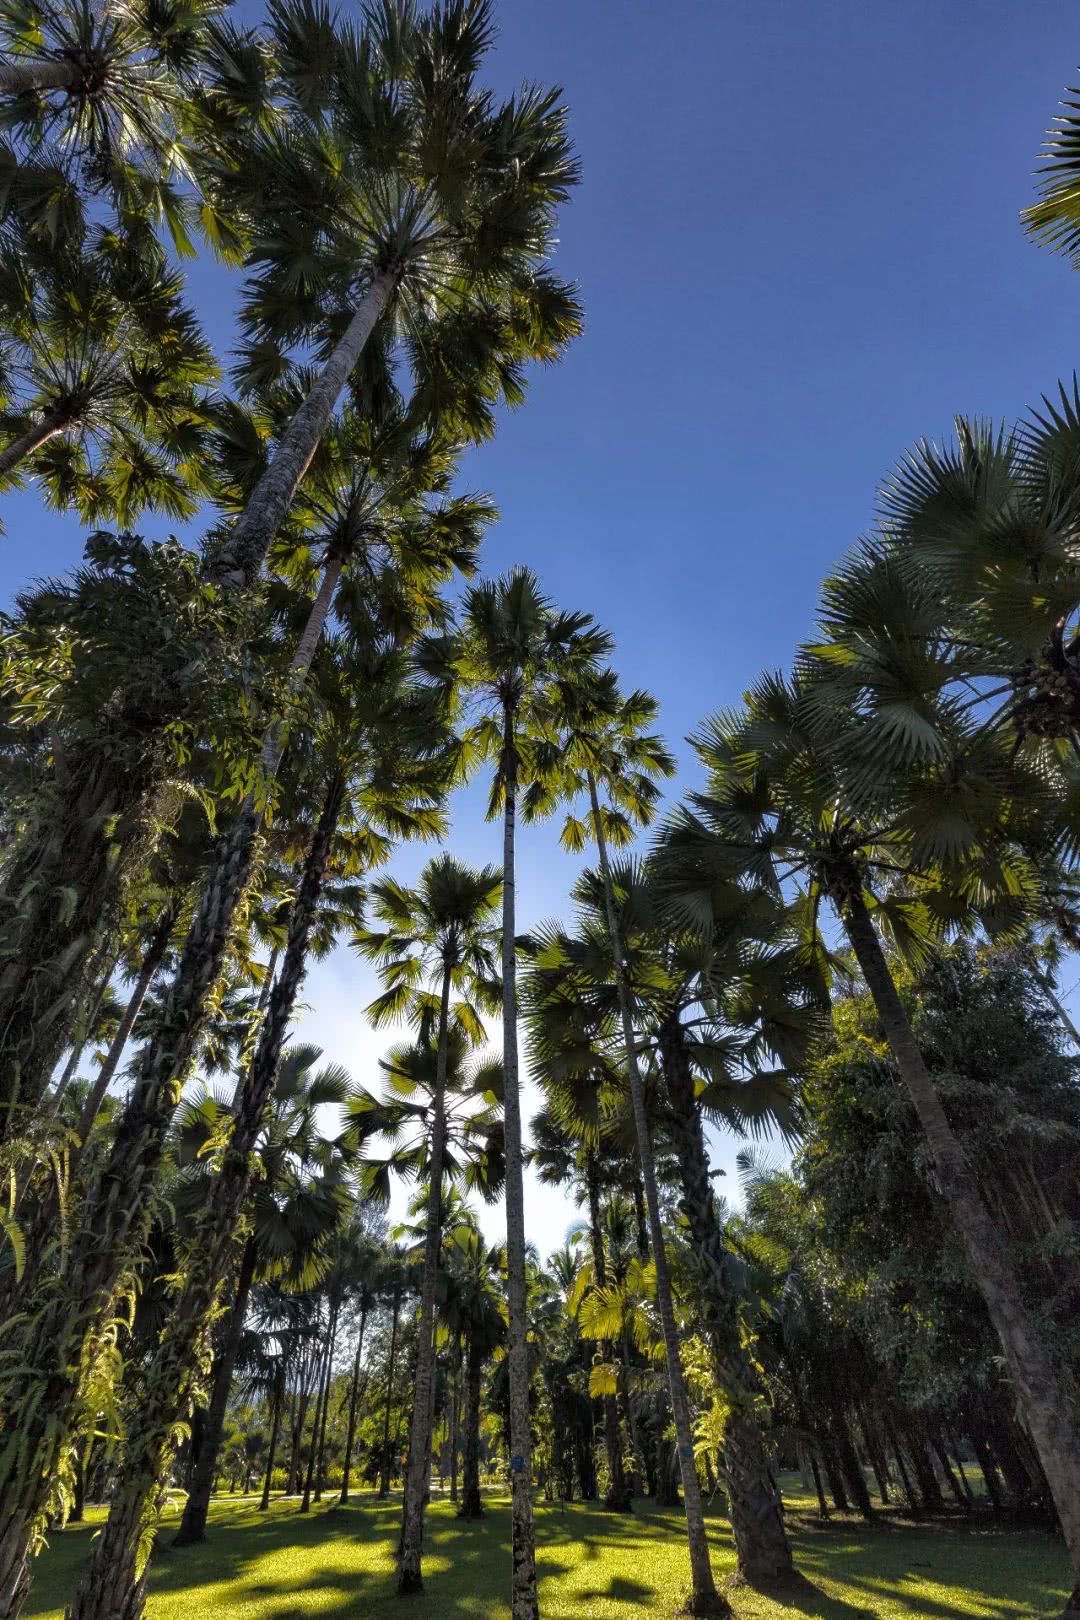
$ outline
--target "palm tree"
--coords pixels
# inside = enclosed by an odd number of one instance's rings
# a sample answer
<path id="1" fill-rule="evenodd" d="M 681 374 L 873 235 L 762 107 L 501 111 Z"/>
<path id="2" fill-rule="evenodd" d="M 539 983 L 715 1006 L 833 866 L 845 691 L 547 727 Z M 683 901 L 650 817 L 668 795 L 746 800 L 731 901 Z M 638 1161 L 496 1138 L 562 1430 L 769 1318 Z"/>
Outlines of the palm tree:
<path id="1" fill-rule="evenodd" d="M 563 1126 L 562 1119 L 547 1109 L 533 1117 L 531 1161 L 540 1181 L 557 1185 L 576 1182 L 578 1201 L 587 1200 L 592 1282 L 602 1289 L 608 1285 L 602 1227 L 600 1150 L 602 1145 L 603 1120 L 600 1096 L 604 1057 L 597 1052 L 596 1062 L 569 1082 L 575 1089 L 574 1135 Z M 632 1489 L 624 1468 L 625 1451 L 614 1390 L 601 1395 L 609 1479 L 604 1505 L 613 1511 L 632 1512 Z M 548 1048 L 536 1067 L 542 1085 L 550 1064 L 562 1080 L 565 1072 Z"/>
<path id="2" fill-rule="evenodd" d="M 871 796 L 857 719 L 834 709 L 823 734 L 811 681 L 767 677 L 756 683 L 742 715 L 714 717 L 694 741 L 709 774 L 708 792 L 694 795 L 665 832 L 666 880 L 690 916 L 705 890 L 746 872 L 780 891 L 802 875 L 809 889 L 802 908 L 815 930 L 819 904 L 827 899 L 842 923 L 929 1145 L 938 1180 L 1006 1357 L 1019 1404 L 1052 1491 L 1079 1583 L 1070 1606 L 1080 1612 L 1080 1441 L 1069 1415 L 1067 1376 L 1028 1314 L 1010 1250 L 998 1230 L 961 1143 L 938 1097 L 879 938 L 880 927 L 915 956 L 932 944 L 934 924 L 956 926 L 977 918 L 971 898 L 984 903 L 991 920 L 999 894 L 1010 898 L 1001 911 L 1009 923 L 1024 913 L 1015 901 L 1029 889 L 1030 862 L 1016 847 L 1011 816 L 1016 805 L 1025 836 L 1033 830 L 1028 807 L 1040 793 L 992 736 L 969 737 L 954 726 L 949 753 L 932 764 L 894 775 L 892 793 L 884 793 L 879 773 Z M 842 731 L 852 741 L 843 766 L 835 742 Z"/>
<path id="3" fill-rule="evenodd" d="M 343 1241 L 349 1268 L 347 1286 L 354 1308 L 359 1317 L 349 1393 L 348 1416 L 339 1503 L 345 1506 L 349 1500 L 352 1462 L 358 1410 L 362 1392 L 361 1373 L 364 1355 L 366 1326 L 372 1312 L 378 1308 L 384 1283 L 385 1251 L 373 1238 L 366 1223 L 356 1223 Z M 369 1375 L 365 1372 L 364 1381 L 365 1386 Z"/>
<path id="4" fill-rule="evenodd" d="M 514 1620 L 535 1620 L 538 1613 L 532 1512 L 526 1309 L 523 1160 L 517 1039 L 515 880 L 516 813 L 519 785 L 542 778 L 554 676 L 591 668 L 609 648 L 609 638 L 584 614 L 557 613 L 528 570 L 516 570 L 497 582 L 470 588 L 464 600 L 460 635 L 441 647 L 429 642 L 427 667 L 461 683 L 483 705 L 484 717 L 474 733 L 477 752 L 495 762 L 488 814 L 502 814 L 504 852 L 502 902 L 502 1007 L 507 1173 L 506 1195 L 509 1332 L 508 1338 L 513 1542 L 512 1609 Z"/>
<path id="5" fill-rule="evenodd" d="M 1075 89 L 1070 89 L 1066 100 L 1061 103 L 1065 110 L 1057 116 L 1045 140 L 1042 155 L 1045 160 L 1040 170 L 1040 200 L 1022 211 L 1021 216 L 1029 233 L 1038 242 L 1066 255 L 1075 269 L 1080 265 L 1080 233 L 1078 229 L 1078 178 L 1080 174 L 1080 103 Z"/>
<path id="6" fill-rule="evenodd" d="M 446 1100 L 452 1017 L 464 1040 L 482 1041 L 484 1031 L 472 1001 L 491 1005 L 495 984 L 492 924 L 501 889 L 501 876 L 491 867 L 473 871 L 445 854 L 428 863 L 415 890 L 386 879 L 372 887 L 373 910 L 386 928 L 357 934 L 356 947 L 379 966 L 386 989 L 367 1011 L 376 1025 L 409 1015 L 420 1029 L 420 1052 L 390 1060 L 413 1070 L 407 1077 L 414 1085 L 417 1064 L 434 1052 L 435 1072 L 431 1092 L 430 1135 L 423 1148 L 428 1184 L 415 1387 L 398 1578 L 399 1592 L 423 1590 L 421 1559 L 434 1371 L 434 1319 L 442 1223 L 442 1205 L 446 1147 Z M 454 989 L 468 997 L 452 1009 L 451 996 Z"/>
<path id="7" fill-rule="evenodd" d="M 252 1287 L 261 1281 L 279 1280 L 297 1290 L 315 1281 L 329 1239 L 341 1225 L 343 1185 L 332 1142 L 319 1131 L 317 1109 L 344 1105 L 350 1089 L 347 1075 L 337 1064 L 315 1069 L 322 1052 L 308 1043 L 290 1043 L 277 1071 L 270 1112 L 256 1150 L 259 1166 L 249 1198 L 250 1234 L 242 1244 L 226 1325 L 215 1356 L 211 1396 L 175 1546 L 206 1542 L 206 1525 L 231 1386 Z M 188 1104 L 178 1125 L 183 1160 L 195 1170 L 206 1167 L 206 1150 L 227 1126 L 231 1112 L 207 1093 Z M 205 1173 L 192 1177 L 195 1206 L 206 1194 Z"/>
<path id="8" fill-rule="evenodd" d="M 459 1222 L 445 1246 L 446 1290 L 442 1313 L 450 1332 L 463 1337 L 466 1347 L 466 1381 L 463 1484 L 458 1516 L 469 1521 L 483 1516 L 480 1483 L 480 1429 L 482 1370 L 505 1340 L 505 1323 L 501 1289 L 503 1257 L 498 1249 L 487 1247 L 480 1233 Z"/>
<path id="9" fill-rule="evenodd" d="M 400 335 L 409 337 L 420 372 L 416 396 L 431 420 L 448 421 L 456 394 L 459 437 L 469 432 L 460 407 L 466 343 L 483 352 L 509 403 L 521 398 L 523 361 L 554 358 L 579 325 L 573 294 L 542 269 L 550 251 L 556 207 L 578 178 L 566 133 L 566 115 L 554 94 L 531 90 L 499 107 L 475 82 L 493 35 L 489 0 L 424 15 L 396 2 L 367 13 L 362 31 L 334 33 L 300 7 L 280 7 L 273 18 L 291 123 L 256 136 L 228 180 L 240 210 L 259 223 L 244 324 L 251 337 L 242 370 L 255 387 L 283 370 L 282 345 L 314 348 L 321 366 L 217 558 L 218 576 L 248 585 L 255 579 L 326 429 L 337 401 L 376 333 L 383 366 Z M 319 60 L 318 83 L 302 69 Z M 301 69 L 290 83 L 289 60 Z"/>
<path id="10" fill-rule="evenodd" d="M 78 253 L 50 254 L 43 260 L 12 251 L 3 260 L 7 396 L 3 417 L 8 441 L 0 453 L 0 480 L 28 472 L 43 485 L 50 505 L 75 510 L 90 524 L 114 521 L 127 528 L 148 507 L 180 520 L 192 517 L 209 488 L 204 392 L 217 378 L 217 365 L 192 313 L 182 302 L 182 277 L 167 264 L 105 234 Z"/>

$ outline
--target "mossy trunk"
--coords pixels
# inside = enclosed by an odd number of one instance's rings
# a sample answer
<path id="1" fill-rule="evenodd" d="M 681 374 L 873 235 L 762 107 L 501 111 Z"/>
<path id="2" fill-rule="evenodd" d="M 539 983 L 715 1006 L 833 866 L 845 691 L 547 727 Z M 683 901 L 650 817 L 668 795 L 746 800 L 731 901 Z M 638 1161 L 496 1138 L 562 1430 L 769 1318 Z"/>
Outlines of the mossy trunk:
<path id="1" fill-rule="evenodd" d="M 235 1092 L 233 1128 L 219 1168 L 196 1217 L 184 1257 L 183 1282 L 140 1388 L 138 1409 L 127 1429 L 120 1479 L 106 1526 L 96 1544 L 72 1611 L 72 1620 L 114 1620 L 114 1610 L 100 1605 L 123 1599 L 123 1620 L 138 1620 L 145 1596 L 138 1566 L 147 1560 L 157 1530 L 174 1453 L 176 1426 L 187 1414 L 205 1371 L 210 1326 L 243 1205 L 250 1186 L 252 1156 L 271 1101 L 284 1042 L 305 970 L 308 947 L 346 785 L 340 775 L 330 784 L 293 905 L 281 969 L 271 990 L 254 1057 Z"/>

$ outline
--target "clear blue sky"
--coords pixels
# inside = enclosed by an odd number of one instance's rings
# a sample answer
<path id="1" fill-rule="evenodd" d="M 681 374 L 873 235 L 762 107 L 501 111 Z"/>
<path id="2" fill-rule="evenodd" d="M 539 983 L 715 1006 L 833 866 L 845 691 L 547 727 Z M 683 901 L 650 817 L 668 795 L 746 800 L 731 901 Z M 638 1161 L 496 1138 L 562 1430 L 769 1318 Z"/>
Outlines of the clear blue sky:
<path id="1" fill-rule="evenodd" d="M 585 179 L 562 224 L 559 271 L 581 281 L 588 330 L 559 368 L 533 376 L 526 405 L 503 423 L 497 441 L 468 457 L 464 485 L 492 490 L 504 516 L 485 556 L 488 572 L 528 561 L 560 604 L 592 610 L 615 632 L 624 681 L 649 687 L 663 700 L 665 732 L 676 742 L 711 708 L 735 700 L 760 667 L 784 663 L 812 623 L 817 581 L 871 520 L 876 482 L 916 436 L 945 434 L 955 411 L 1016 416 L 1078 363 L 1080 276 L 1024 239 L 1018 222 L 1043 132 L 1080 58 L 1080 16 L 1063 0 L 813 0 L 620 0 L 503 0 L 493 78 L 501 90 L 524 78 L 564 85 Z M 368 1081 L 377 1049 L 358 1016 L 371 984 L 344 950 L 309 979 L 305 1032 Z M 80 534 L 28 495 L 9 502 L 0 554 L 0 599 L 34 576 L 77 560 Z M 544 830 L 522 839 L 520 925 L 560 910 L 575 869 Z M 484 827 L 471 794 L 456 813 L 454 847 L 466 859 L 498 859 L 497 830 Z M 196 270 L 212 334 L 227 344 L 231 320 L 226 288 Z M 557 1242 L 565 1210 L 531 1191 L 530 1222 L 540 1245 Z"/>

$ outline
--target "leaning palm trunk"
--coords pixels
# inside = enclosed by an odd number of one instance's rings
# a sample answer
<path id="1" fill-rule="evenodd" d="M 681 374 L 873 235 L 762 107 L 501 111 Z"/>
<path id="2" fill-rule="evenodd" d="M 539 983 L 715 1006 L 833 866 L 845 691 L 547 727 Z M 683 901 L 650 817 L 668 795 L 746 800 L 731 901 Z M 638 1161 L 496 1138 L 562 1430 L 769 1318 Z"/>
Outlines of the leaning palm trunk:
<path id="1" fill-rule="evenodd" d="M 155 846 L 163 820 L 161 805 L 167 771 L 164 729 L 183 707 L 180 701 L 175 712 L 156 713 L 146 732 L 137 771 L 121 779 L 91 752 L 80 773 L 57 783 L 59 798 L 39 839 L 8 872 L 0 900 L 0 955 L 7 964 L 0 978 L 0 1141 L 19 1124 L 22 1109 L 36 1107 L 61 1054 L 70 1043 L 79 1007 L 86 1000 L 88 963 L 97 947 L 115 929 L 127 887 Z M 246 590 L 253 586 L 344 387 L 396 287 L 400 270 L 377 272 L 344 333 L 291 422 L 228 538 L 207 566 L 207 582 L 221 588 Z M 16 90 L 28 87 L 22 77 L 32 68 L 0 68 L 0 94 L 6 73 L 18 79 Z M 45 70 L 72 72 L 68 64 L 41 64 Z"/>
<path id="2" fill-rule="evenodd" d="M 515 842 L 517 763 L 514 711 L 510 703 L 504 704 L 503 765 L 505 791 L 502 907 L 503 1041 L 505 1162 L 505 1197 L 507 1228 L 507 1276 L 512 1516 L 512 1620 L 539 1620 L 535 1558 L 535 1540 L 531 1494 L 531 1448 L 527 1335 L 526 1263 L 521 1110 L 518 1068 L 515 909 Z"/>
<path id="3" fill-rule="evenodd" d="M 71 419 L 68 411 L 56 408 L 45 413 L 30 427 L 6 446 L 0 453 L 0 477 L 5 476 L 14 470 L 24 460 L 64 431 L 70 424 Z M 3 92 L 6 73 L 11 71 L 0 67 L 0 93 Z"/>
<path id="4" fill-rule="evenodd" d="M 653 1150 L 637 1053 L 629 988 L 625 975 L 623 947 L 595 780 L 591 771 L 588 778 L 593 822 L 600 861 L 627 1068 L 653 1254 L 657 1294 L 684 1497 L 692 1588 L 687 1611 L 694 1615 L 730 1615 L 730 1606 L 718 1595 L 712 1573 L 700 1489 L 695 1462 L 689 1400 L 682 1366 L 661 1215 Z"/>
<path id="5" fill-rule="evenodd" d="M 632 1512 L 631 1492 L 623 1464 L 624 1451 L 617 1399 L 613 1392 L 602 1396 L 605 1446 L 608 1462 L 609 1480 L 605 1506 L 612 1511 Z M 597 1288 L 602 1291 L 607 1288 L 607 1273 L 601 1226 L 599 1176 L 595 1152 L 590 1149 L 587 1154 L 586 1177 L 589 1211 L 589 1226 L 594 1278 Z"/>
<path id="6" fill-rule="evenodd" d="M 673 1020 L 660 1031 L 661 1053 L 683 1194 L 683 1209 L 689 1224 L 705 1323 L 717 1381 L 731 1405 L 721 1459 L 740 1574 L 749 1581 L 765 1581 L 789 1574 L 793 1563 L 785 1531 L 781 1498 L 774 1482 L 754 1408 L 762 1390 L 740 1336 L 739 1299 L 730 1282 L 731 1264 L 716 1217 L 707 1157 L 688 1054 L 678 1024 Z"/>
<path id="7" fill-rule="evenodd" d="M 931 1151 L 938 1185 L 968 1252 L 974 1278 L 1003 1347 L 1018 1403 L 1051 1490 L 1076 1581 L 1064 1614 L 1080 1616 L 1080 1429 L 1073 1418 L 1072 1392 L 1043 1335 L 1025 1307 L 1021 1279 L 1008 1245 L 989 1213 L 974 1174 L 936 1092 L 867 909 L 853 881 L 842 901 L 842 916 L 848 937 Z"/>
<path id="8" fill-rule="evenodd" d="M 257 1262 L 257 1247 L 254 1237 L 250 1237 L 243 1248 L 234 1297 L 223 1341 L 214 1362 L 212 1392 L 201 1442 L 179 1530 L 172 1545 L 179 1547 L 205 1542 L 209 1508 L 225 1426 L 229 1396 Z"/>
<path id="9" fill-rule="evenodd" d="M 168 1490 L 168 1477 L 175 1450 L 176 1430 L 196 1396 L 214 1309 L 225 1275 L 236 1226 L 250 1187 L 252 1155 L 271 1102 L 283 1046 L 304 974 L 309 943 L 346 785 L 340 774 L 330 784 L 293 905 L 281 970 L 268 997 L 267 1011 L 251 1066 L 236 1092 L 234 1126 L 219 1169 L 196 1220 L 185 1262 L 183 1284 L 140 1391 L 139 1407 L 127 1434 L 122 1470 L 107 1521 L 69 1614 L 69 1620 L 139 1620 L 145 1600 L 145 1569 Z"/>
<path id="10" fill-rule="evenodd" d="M 18 1615 L 29 1579 L 29 1560 L 80 1418 L 79 1387 L 99 1334 L 105 1333 L 121 1277 L 138 1269 L 152 1211 L 152 1190 L 159 1174 L 167 1132 L 205 1020 L 210 994 L 221 972 L 232 927 L 254 867 L 261 815 L 252 796 L 243 804 L 232 829 L 221 840 L 187 938 L 177 974 L 165 998 L 157 1034 L 139 1056 L 132 1093 L 121 1118 L 107 1165 L 88 1195 L 79 1232 L 63 1275 L 47 1274 L 30 1301 L 16 1369 L 0 1397 L 0 1434 L 10 1437 L 0 1448 L 0 1620 Z M 304 679 L 330 604 L 324 580 L 291 665 L 294 691 Z M 283 733 L 275 726 L 264 742 L 264 769 L 271 778 L 281 757 Z M 45 1270 L 28 1259 L 27 1275 Z M 149 1469 L 152 1459 L 147 1449 L 142 1466 Z"/>
<path id="11" fill-rule="evenodd" d="M 480 1483 L 480 1416 L 483 1357 L 479 1341 L 470 1337 L 467 1353 L 464 1456 L 461 1501 L 459 1517 L 469 1520 L 480 1518 L 483 1514 Z"/>
<path id="12" fill-rule="evenodd" d="M 398 1593 L 418 1592 L 423 1589 L 421 1558 L 429 1468 L 435 1368 L 434 1318 L 441 1240 L 443 1162 L 445 1153 L 445 1096 L 448 1048 L 448 1020 L 452 969 L 446 964 L 443 971 L 439 1019 L 434 1104 L 428 1170 L 429 1177 L 413 1407 L 404 1500 L 398 1576 Z"/>

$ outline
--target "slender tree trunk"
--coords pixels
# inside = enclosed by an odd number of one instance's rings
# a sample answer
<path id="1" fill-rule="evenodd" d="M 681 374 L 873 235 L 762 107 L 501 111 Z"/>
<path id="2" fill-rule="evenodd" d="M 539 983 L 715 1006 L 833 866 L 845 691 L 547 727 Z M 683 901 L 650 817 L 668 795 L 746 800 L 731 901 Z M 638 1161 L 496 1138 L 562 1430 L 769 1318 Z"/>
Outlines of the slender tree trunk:
<path id="1" fill-rule="evenodd" d="M 451 986 L 451 964 L 444 964 L 439 1016 L 435 1095 L 428 1171 L 430 1183 L 427 1202 L 413 1411 L 403 1509 L 401 1548 L 398 1576 L 398 1591 L 403 1594 L 423 1590 L 421 1563 L 425 1498 L 428 1486 L 429 1452 L 435 1367 L 434 1316 L 441 1241 L 443 1168 L 445 1152 L 445 1095 L 448 1048 L 448 1021 Z"/>
<path id="2" fill-rule="evenodd" d="M 269 465 L 260 478 L 244 510 L 214 560 L 215 577 L 226 583 L 248 588 L 253 583 L 329 423 L 334 408 L 397 284 L 399 272 L 387 269 L 376 274 L 343 335 L 281 439 Z"/>
<path id="3" fill-rule="evenodd" d="M 478 1341 L 470 1340 L 467 1352 L 465 1438 L 462 1495 L 459 1517 L 469 1520 L 481 1518 L 483 1512 L 480 1483 L 480 1414 L 482 1367 L 483 1360 Z"/>
<path id="4" fill-rule="evenodd" d="M 929 1434 L 929 1442 L 940 1464 L 950 1490 L 960 1507 L 966 1511 L 968 1505 L 963 1491 L 953 1471 L 946 1449 L 938 1436 L 932 1430 Z"/>
<path id="5" fill-rule="evenodd" d="M 66 429 L 70 422 L 70 417 L 66 410 L 54 409 L 43 414 L 34 424 L 13 440 L 0 453 L 0 477 L 10 474 L 25 459 L 33 454 Z M 6 90 L 5 80 L 10 74 L 30 71 L 0 67 L 0 94 Z M 65 64 L 57 64 L 57 68 L 63 68 Z"/>
<path id="6" fill-rule="evenodd" d="M 335 1301 L 331 1324 L 322 1412 L 319 1430 L 315 1477 L 315 1502 L 321 1503 L 325 1480 L 325 1459 L 327 1423 L 333 1373 L 333 1358 L 335 1353 L 337 1325 L 340 1307 L 340 1303 Z"/>
<path id="7" fill-rule="evenodd" d="M 335 1307 L 331 1305 L 325 1348 L 320 1360 L 316 1381 L 316 1399 L 302 1501 L 300 1510 L 303 1514 L 310 1511 L 313 1484 L 316 1474 L 320 1430 L 329 1396 L 329 1385 L 335 1323 Z"/>
<path id="8" fill-rule="evenodd" d="M 509 1366 L 512 1539 L 511 1620 L 538 1620 L 539 1612 L 535 1558 L 535 1538 L 531 1493 L 532 1482 L 526 1284 L 526 1248 L 524 1210 L 522 1132 L 517 1033 L 515 882 L 516 799 L 518 766 L 513 705 L 507 701 L 503 713 L 503 771 L 504 783 L 502 932 L 505 1191 L 507 1238 L 508 1359 Z"/>
<path id="9" fill-rule="evenodd" d="M 267 1462 L 262 1496 L 259 1505 L 259 1511 L 266 1512 L 269 1508 L 273 1472 L 280 1426 L 282 1402 L 282 1393 L 276 1390 L 274 1394 Z"/>
<path id="10" fill-rule="evenodd" d="M 1069 1552 L 1075 1585 L 1065 1613 L 1080 1615 L 1080 1430 L 1075 1422 L 1068 1380 L 1055 1363 L 1052 1350 L 1023 1305 L 1023 1293 L 1013 1260 L 986 1208 L 976 1178 L 938 1098 L 869 915 L 858 891 L 852 892 L 843 904 L 845 927 L 903 1079 L 927 1139 L 940 1188 L 967 1249 L 973 1275 L 1002 1344 L 1021 1411 L 1048 1481 Z"/>
<path id="11" fill-rule="evenodd" d="M 891 1418 L 886 1418 L 886 1428 L 897 1464 L 897 1469 L 910 1508 L 913 1513 L 919 1513 L 919 1502 L 906 1465 L 900 1439 Z"/>
<path id="12" fill-rule="evenodd" d="M 613 1512 L 632 1512 L 633 1508 L 630 1491 L 624 1468 L 624 1446 L 620 1430 L 618 1404 L 615 1394 L 605 1394 L 601 1400 L 609 1478 L 604 1506 Z M 590 1148 L 586 1153 L 586 1188 L 588 1197 L 590 1242 L 595 1282 L 600 1291 L 607 1288 L 607 1267 L 602 1234 L 599 1175 L 596 1153 Z M 612 1357 L 611 1345 L 601 1346 L 602 1353 Z"/>
<path id="13" fill-rule="evenodd" d="M 386 1397 L 379 1492 L 379 1498 L 384 1499 L 389 1495 L 391 1475 L 390 1432 L 392 1406 L 401 1291 L 400 1274 L 395 1276 L 391 1338 L 389 1353 Z"/>
<path id="14" fill-rule="evenodd" d="M 810 1465 L 818 1499 L 819 1515 L 823 1520 L 829 1519 L 829 1511 L 819 1465 L 815 1453 L 811 1449 L 810 1456 Z"/>
<path id="15" fill-rule="evenodd" d="M 212 1394 L 190 1488 L 178 1533 L 172 1545 L 179 1547 L 206 1542 L 206 1528 L 214 1478 L 224 1434 L 225 1422 L 234 1371 L 247 1313 L 247 1307 L 257 1263 L 257 1247 L 255 1237 L 250 1236 L 242 1251 L 235 1292 L 226 1330 L 214 1368 Z"/>
<path id="16" fill-rule="evenodd" d="M 339 1500 L 342 1506 L 349 1501 L 351 1464 L 355 1435 L 360 1374 L 367 1313 L 367 1308 L 365 1303 L 361 1308 L 361 1312 L 357 1346 L 355 1353 L 349 1402 L 349 1409 L 342 1483 Z"/>
<path id="17" fill-rule="evenodd" d="M 461 1353 L 460 1334 L 456 1334 L 452 1354 L 452 1368 L 450 1386 L 451 1414 L 450 1437 L 450 1453 L 451 1473 L 450 1500 L 456 1505 L 458 1500 L 459 1405 L 459 1391 L 458 1386 L 461 1364 Z"/>
<path id="18" fill-rule="evenodd" d="M 859 1419 L 867 1452 L 875 1478 L 881 1503 L 887 1506 L 889 1501 L 886 1464 L 877 1437 L 873 1433 L 870 1421 L 864 1410 L 860 1409 Z"/>
<path id="19" fill-rule="evenodd" d="M 682 1205 L 692 1237 L 702 1307 L 717 1379 L 732 1405 L 724 1436 L 722 1463 L 740 1575 L 749 1581 L 764 1582 L 789 1575 L 793 1564 L 784 1526 L 782 1503 L 770 1469 L 754 1404 L 760 1393 L 758 1378 L 742 1342 L 739 1293 L 730 1281 L 731 1262 L 716 1215 L 701 1121 L 683 1032 L 674 1016 L 660 1030 L 660 1045 L 683 1195 Z"/>
<path id="20" fill-rule="evenodd" d="M 663 1231 L 651 1137 L 645 1107 L 644 1089 L 638 1064 L 630 994 L 626 979 L 624 951 L 615 903 L 615 897 L 593 773 L 588 774 L 595 835 L 598 845 L 625 1053 L 656 1277 L 657 1301 L 664 1341 L 672 1412 L 674 1421 L 683 1489 L 692 1584 L 688 1612 L 694 1615 L 731 1615 L 730 1607 L 717 1591 L 712 1573 L 699 1483 L 695 1463 L 689 1401 L 680 1355 Z"/>
<path id="21" fill-rule="evenodd" d="M 625 1426 L 630 1439 L 635 1471 L 637 1475 L 639 1494 L 642 1489 L 642 1479 L 645 1463 L 644 1453 L 632 1402 L 631 1382 L 632 1368 L 632 1360 L 627 1330 L 624 1322 L 621 1338 L 623 1377 L 623 1398 L 625 1410 Z"/>
<path id="22" fill-rule="evenodd" d="M 101 1604 L 116 1603 L 118 1593 L 124 1591 L 124 1620 L 139 1620 L 144 1599 L 144 1580 L 136 1573 L 153 1540 L 164 1504 L 177 1424 L 190 1406 L 236 1226 L 250 1186 L 252 1155 L 270 1105 L 284 1041 L 306 965 L 306 955 L 345 790 L 345 779 L 340 773 L 331 779 L 293 906 L 281 972 L 272 986 L 252 1065 L 234 1094 L 234 1125 L 219 1168 L 194 1223 L 184 1269 L 184 1281 L 141 1388 L 137 1424 L 129 1426 L 117 1493 L 71 1612 L 71 1620 L 113 1620 L 113 1611 Z"/>

